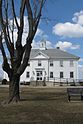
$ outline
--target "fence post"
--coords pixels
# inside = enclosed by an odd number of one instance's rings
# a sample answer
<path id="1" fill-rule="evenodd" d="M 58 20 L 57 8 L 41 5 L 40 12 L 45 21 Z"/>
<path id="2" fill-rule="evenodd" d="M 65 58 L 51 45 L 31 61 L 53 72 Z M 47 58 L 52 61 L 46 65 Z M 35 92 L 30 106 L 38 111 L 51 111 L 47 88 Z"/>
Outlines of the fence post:
<path id="1" fill-rule="evenodd" d="M 53 86 L 55 86 L 55 76 L 54 79 Z"/>
<path id="2" fill-rule="evenodd" d="M 68 79 L 66 79 L 67 81 L 67 87 L 68 85 Z"/>
<path id="3" fill-rule="evenodd" d="M 36 86 L 38 86 L 38 80 L 36 80 Z"/>
<path id="4" fill-rule="evenodd" d="M 60 86 L 62 86 L 61 77 L 60 79 Z"/>
<path id="5" fill-rule="evenodd" d="M 43 86 L 46 86 L 46 77 L 44 77 L 43 84 Z"/>

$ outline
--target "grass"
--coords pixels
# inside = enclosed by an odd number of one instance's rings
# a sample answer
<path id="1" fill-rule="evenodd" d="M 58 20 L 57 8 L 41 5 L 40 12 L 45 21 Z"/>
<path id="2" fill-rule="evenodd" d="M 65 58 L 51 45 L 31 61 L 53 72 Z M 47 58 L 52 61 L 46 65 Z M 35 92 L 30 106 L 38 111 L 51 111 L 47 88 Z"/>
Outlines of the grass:
<path id="1" fill-rule="evenodd" d="M 0 124 L 6 123 L 9 124 L 19 123 L 24 124 L 24 123 L 29 124 L 82 124 L 83 122 L 83 104 L 81 101 L 75 102 L 68 102 L 67 97 L 66 88 L 27 88 L 25 87 L 21 89 L 21 102 L 20 102 L 16 104 L 12 104 L 6 105 L 4 106 L 0 105 Z M 7 99 L 8 93 L 8 88 L 0 88 L 0 102 L 2 102 L 6 97 Z"/>

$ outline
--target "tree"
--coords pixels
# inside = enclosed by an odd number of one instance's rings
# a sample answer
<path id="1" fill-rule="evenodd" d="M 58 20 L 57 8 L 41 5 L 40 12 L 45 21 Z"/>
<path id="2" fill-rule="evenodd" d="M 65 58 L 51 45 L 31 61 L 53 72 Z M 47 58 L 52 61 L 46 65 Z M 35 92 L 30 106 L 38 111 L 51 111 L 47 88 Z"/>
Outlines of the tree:
<path id="1" fill-rule="evenodd" d="M 0 35 L 0 48 L 2 53 L 3 59 L 3 66 L 2 66 L 4 71 L 8 74 L 9 80 L 9 96 L 8 103 L 10 103 L 12 101 L 18 102 L 20 99 L 19 89 L 19 85 L 20 77 L 26 68 L 28 63 L 31 49 L 31 44 L 36 33 L 41 16 L 43 6 L 44 6 L 46 0 L 20 0 L 20 12 L 19 16 L 20 24 L 18 22 L 16 14 L 15 1 L 16 0 L 0 0 Z M 26 11 L 28 24 L 28 31 L 26 41 L 26 43 L 23 47 L 22 43 L 22 39 L 24 26 L 24 16 Z M 4 38 L 7 48 L 9 52 L 10 58 L 10 63 L 9 61 L 6 54 L 3 44 L 3 38 Z M 17 37 L 16 41 L 14 41 L 14 31 L 15 25 L 18 31 L 17 34 L 18 34 Z M 9 23 L 10 19 L 12 19 L 12 24 Z M 12 35 L 12 37 L 10 37 L 10 36 L 10 31 Z M 9 12 L 11 12 L 11 15 L 13 16 L 10 16 Z"/>

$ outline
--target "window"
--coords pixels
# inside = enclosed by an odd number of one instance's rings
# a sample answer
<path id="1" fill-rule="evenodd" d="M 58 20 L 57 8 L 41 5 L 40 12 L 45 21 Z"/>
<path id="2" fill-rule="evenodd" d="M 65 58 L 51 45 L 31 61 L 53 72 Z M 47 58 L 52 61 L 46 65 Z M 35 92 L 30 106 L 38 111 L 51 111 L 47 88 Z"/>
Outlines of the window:
<path id="1" fill-rule="evenodd" d="M 30 72 L 26 72 L 26 77 L 29 78 L 30 76 Z"/>
<path id="2" fill-rule="evenodd" d="M 42 76 L 42 71 L 37 71 L 37 76 Z"/>
<path id="3" fill-rule="evenodd" d="M 42 75 L 43 77 L 42 72 L 43 71 L 37 71 L 36 73 L 37 77 L 37 80 L 40 81 L 42 80 Z"/>
<path id="4" fill-rule="evenodd" d="M 70 78 L 74 78 L 74 73 L 72 72 L 70 72 Z"/>
<path id="5" fill-rule="evenodd" d="M 38 53 L 38 55 L 41 55 L 41 53 Z"/>
<path id="6" fill-rule="evenodd" d="M 38 60 L 38 66 L 41 66 L 41 62 L 42 61 Z"/>
<path id="7" fill-rule="evenodd" d="M 74 65 L 73 60 L 70 60 L 70 67 L 73 67 Z"/>
<path id="8" fill-rule="evenodd" d="M 30 62 L 28 62 L 28 66 L 30 66 Z"/>
<path id="9" fill-rule="evenodd" d="M 50 72 L 50 78 L 53 78 L 53 72 Z"/>
<path id="10" fill-rule="evenodd" d="M 63 67 L 63 60 L 60 60 L 60 67 Z"/>
<path id="11" fill-rule="evenodd" d="M 50 61 L 50 66 L 53 66 L 53 61 Z"/>
<path id="12" fill-rule="evenodd" d="M 63 78 L 63 72 L 60 72 L 60 78 Z"/>

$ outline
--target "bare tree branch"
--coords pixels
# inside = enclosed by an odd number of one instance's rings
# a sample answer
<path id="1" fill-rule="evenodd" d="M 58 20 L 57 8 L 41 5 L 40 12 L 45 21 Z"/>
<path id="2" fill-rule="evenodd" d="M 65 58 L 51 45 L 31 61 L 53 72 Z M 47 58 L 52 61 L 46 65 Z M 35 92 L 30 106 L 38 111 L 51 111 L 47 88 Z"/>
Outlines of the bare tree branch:
<path id="1" fill-rule="evenodd" d="M 31 37 L 32 36 L 33 28 L 33 15 L 31 7 L 30 2 L 29 0 L 26 0 L 26 5 L 28 16 L 29 27 L 29 31 L 28 36 Z"/>
<path id="2" fill-rule="evenodd" d="M 4 0 L 4 6 L 6 18 L 6 27 L 7 31 L 5 32 L 7 32 L 7 36 L 9 44 L 12 45 L 10 44 L 14 45 L 12 41 L 11 43 L 11 40 L 9 30 L 9 24 L 8 20 L 9 22 L 8 17 L 8 0 Z M 12 56 L 13 54 L 13 49 L 12 51 Z"/>
<path id="3" fill-rule="evenodd" d="M 4 39 L 6 43 L 7 48 L 10 54 L 10 58 L 9 60 L 6 56 L 5 50 L 3 46 L 2 39 L 2 35 L 0 35 L 0 47 L 2 52 L 3 58 L 3 69 L 8 75 L 10 83 L 9 86 L 9 102 L 13 100 L 19 101 L 18 100 L 20 99 L 19 94 L 19 81 L 20 77 L 25 70 L 27 66 L 30 56 L 31 48 L 31 44 L 35 35 L 35 34 L 37 30 L 41 15 L 42 10 L 44 3 L 47 0 L 20 0 L 20 13 L 19 17 L 20 21 L 20 25 L 18 22 L 16 15 L 15 5 L 14 0 L 0 0 L 0 29 L 2 33 L 3 31 Z M 29 25 L 29 31 L 27 31 L 26 43 L 23 47 L 22 44 L 22 39 L 24 28 L 24 18 L 25 10 L 27 10 L 27 21 Z M 13 19 L 12 23 L 12 27 L 9 23 L 10 16 L 9 14 L 9 10 L 10 8 L 9 3 L 11 3 L 11 14 L 13 14 L 12 19 Z M 18 34 L 17 35 L 17 39 L 14 41 L 14 24 L 14 22 L 17 28 L 17 30 L 16 28 Z M 12 33 L 12 39 L 9 34 Z M 5 3 L 3 8 L 3 2 Z M 16 45 L 14 45 L 14 42 L 16 43 Z M 10 63 L 7 62 L 11 61 L 10 62 Z M 5 14 L 4 12 L 5 9 Z M 10 31 L 11 29 L 11 32 Z"/>
<path id="4" fill-rule="evenodd" d="M 6 29 L 7 27 L 7 23 L 5 23 L 4 19 L 3 21 L 2 8 L 2 0 L 0 2 L 0 19 L 1 27 L 4 33 L 4 36 L 7 47 L 10 53 L 10 56 L 12 56 L 12 53 L 11 44 L 8 37 L 8 33 Z"/>
<path id="5" fill-rule="evenodd" d="M 24 17 L 25 5 L 25 0 L 23 0 L 21 1 L 20 14 L 20 24 L 18 32 L 18 35 L 16 43 L 16 48 L 19 49 L 17 48 L 21 46 L 22 47 L 21 41 L 22 43 L 22 37 L 24 24 Z"/>
<path id="6" fill-rule="evenodd" d="M 9 76 L 10 78 L 11 72 L 10 66 L 7 60 L 6 54 L 3 46 L 2 39 L 2 34 L 1 32 L 0 39 L 0 49 L 2 53 L 3 57 L 3 66 L 2 64 L 3 69 Z"/>
<path id="7" fill-rule="evenodd" d="M 12 2 L 12 6 L 13 16 L 14 16 L 16 25 L 19 30 L 19 26 L 16 16 L 14 4 L 14 0 L 10 1 Z"/>
<path id="8" fill-rule="evenodd" d="M 1 31 L 0 40 L 0 48 L 3 56 L 3 60 L 5 58 L 7 58 L 6 55 L 3 45 L 2 40 L 2 33 Z"/>
<path id="9" fill-rule="evenodd" d="M 36 33 L 39 22 L 41 15 L 42 8 L 44 4 L 45 0 L 41 0 L 40 5 L 40 9 L 38 13 L 38 16 L 36 13 L 37 16 L 36 19 L 33 19 L 33 17 L 34 13 L 33 13 L 31 8 L 30 1 L 28 0 L 26 0 L 26 6 L 28 15 L 29 27 L 29 33 L 27 38 L 26 41 L 27 44 L 24 46 L 25 49 L 23 61 L 19 68 L 18 67 L 17 74 L 20 75 L 24 72 L 24 71 L 28 63 L 30 55 L 31 48 L 31 44 L 35 34 Z M 36 23 L 33 23 L 34 22 Z"/>

